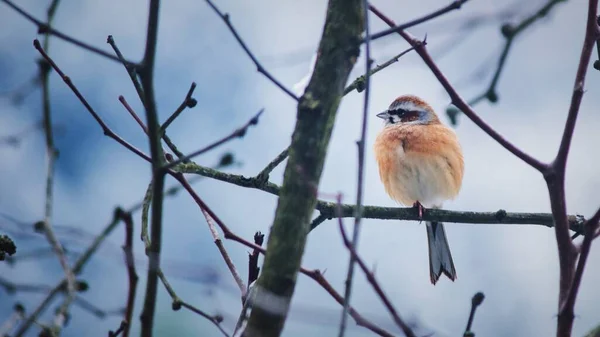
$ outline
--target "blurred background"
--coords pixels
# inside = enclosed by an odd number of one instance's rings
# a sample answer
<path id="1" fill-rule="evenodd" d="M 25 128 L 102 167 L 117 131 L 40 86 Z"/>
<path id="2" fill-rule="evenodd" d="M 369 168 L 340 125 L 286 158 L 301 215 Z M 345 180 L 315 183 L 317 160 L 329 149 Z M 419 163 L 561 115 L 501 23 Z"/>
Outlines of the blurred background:
<path id="1" fill-rule="evenodd" d="M 473 294 L 481 290 L 487 297 L 477 313 L 473 329 L 480 336 L 539 336 L 555 334 L 558 290 L 558 262 L 554 231 L 543 226 L 447 224 L 446 229 L 458 274 L 456 283 L 443 279 L 434 287 L 429 283 L 425 226 L 412 221 L 364 220 L 359 250 L 404 318 L 416 324 L 421 332 L 444 336 L 463 335 Z M 182 152 L 192 152 L 238 128 L 261 108 L 266 109 L 258 124 L 245 136 L 196 159 L 200 165 L 215 166 L 225 152 L 233 153 L 236 162 L 225 170 L 253 177 L 289 144 L 296 116 L 295 102 L 259 73 L 218 16 L 203 1 L 172 0 L 161 4 L 155 83 L 159 115 L 163 122 L 181 103 L 192 81 L 196 82 L 197 107 L 185 111 L 167 131 Z M 34 291 L 12 290 L 10 284 L 52 287 L 63 278 L 62 269 L 42 235 L 33 233 L 32 224 L 44 218 L 46 166 L 45 142 L 41 124 L 41 92 L 35 82 L 39 55 L 32 45 L 38 28 L 0 2 L 0 234 L 11 234 L 19 249 L 12 263 L 0 263 L 0 322 L 8 318 L 16 301 L 22 303 L 29 314 L 45 296 L 46 287 Z M 515 39 L 496 89 L 499 99 L 495 105 L 484 99 L 474 106 L 477 113 L 510 141 L 541 160 L 548 161 L 556 154 L 566 116 L 584 35 L 587 1 L 560 2 Z M 115 206 L 130 207 L 141 201 L 150 179 L 149 165 L 103 134 L 102 130 L 54 71 L 50 76 L 52 116 L 59 155 L 56 166 L 53 224 L 72 262 L 111 221 Z M 506 40 L 499 30 L 504 23 L 517 24 L 538 11 L 547 1 L 503 1 L 479 0 L 410 30 L 416 37 L 427 37 L 428 47 L 440 68 L 467 100 L 486 92 Z M 231 332 L 240 310 L 239 293 L 217 250 L 200 211 L 186 192 L 166 199 L 164 211 L 163 259 L 166 273 L 180 298 L 208 312 L 223 315 L 226 330 Z M 327 1 L 282 2 L 269 0 L 245 2 L 226 0 L 216 3 L 222 11 L 229 13 L 234 26 L 264 66 L 289 89 L 307 74 L 322 31 Z M 460 114 L 455 128 L 464 149 L 466 170 L 461 195 L 444 207 L 453 210 L 531 212 L 550 212 L 547 191 L 542 176 L 505 150 Z M 53 37 L 48 52 L 113 130 L 138 147 L 149 153 L 144 134 L 116 98 L 122 94 L 142 117 L 142 107 L 123 66 Z M 101 336 L 118 327 L 127 294 L 127 276 L 121 249 L 125 232 L 120 224 L 80 275 L 91 286 L 75 303 L 64 336 Z M 111 34 L 127 59 L 140 60 L 144 51 L 148 1 L 62 1 L 56 11 L 54 28 L 112 53 L 105 39 Z M 382 122 L 374 116 L 400 94 L 417 94 L 429 102 L 448 125 L 448 96 L 416 53 L 410 53 L 372 78 L 365 186 L 365 204 L 393 207 L 380 182 L 371 147 Z M 568 163 L 566 184 L 568 213 L 589 216 L 600 206 L 597 148 L 600 142 L 599 73 L 590 66 L 583 100 Z M 257 230 L 268 234 L 277 201 L 271 194 L 203 178 L 193 185 L 197 192 L 230 228 L 249 241 Z M 342 99 L 320 187 L 324 199 L 340 191 L 349 204 L 355 200 L 357 158 L 355 141 L 359 138 L 363 95 L 353 91 Z M 300 274 L 284 336 L 337 335 L 341 307 L 316 283 Z M 348 258 L 335 221 L 326 221 L 310 234 L 302 265 L 322 270 L 333 286 L 342 293 Z M 171 311 L 171 298 L 160 284 L 155 330 L 158 335 L 221 336 L 210 322 L 188 311 Z M 577 300 L 574 336 L 581 336 L 599 323 L 600 247 L 593 246 Z M 356 274 L 352 304 L 360 313 L 394 333 L 401 335 L 362 274 Z M 432 12 L 449 2 L 376 0 L 371 3 L 398 23 Z M 136 212 L 134 244 L 140 278 L 132 334 L 138 334 L 147 262 L 139 237 L 140 213 Z M 373 42 L 372 55 L 378 65 L 409 47 L 397 34 Z M 241 274 L 247 275 L 247 249 L 233 242 L 224 243 Z M 42 21 L 49 2 L 22 0 L 17 4 Z M 349 337 L 372 334 L 350 321 Z M 271 181 L 280 185 L 285 162 L 271 174 Z M 370 14 L 372 33 L 388 27 Z M 349 80 L 364 74 L 364 59 L 359 60 Z M 58 297 L 39 321 L 47 322 L 60 301 Z M 37 335 L 40 329 L 32 328 L 28 335 Z M 177 185 L 170 178 L 166 186 Z"/>

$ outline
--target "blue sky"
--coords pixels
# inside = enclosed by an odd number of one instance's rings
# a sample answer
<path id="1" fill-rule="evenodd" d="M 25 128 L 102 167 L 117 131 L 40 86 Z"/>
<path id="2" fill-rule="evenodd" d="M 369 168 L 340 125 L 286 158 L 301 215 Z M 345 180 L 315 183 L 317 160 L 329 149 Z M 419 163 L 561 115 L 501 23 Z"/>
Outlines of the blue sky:
<path id="1" fill-rule="evenodd" d="M 447 224 L 447 232 L 458 274 L 457 282 L 440 281 L 434 288 L 429 282 L 425 230 L 415 222 L 365 220 L 359 252 L 376 271 L 376 275 L 403 317 L 418 319 L 426 331 L 436 331 L 441 336 L 460 335 L 466 323 L 471 295 L 482 290 L 487 298 L 477 314 L 474 329 L 478 335 L 544 336 L 554 333 L 558 282 L 558 260 L 553 230 L 537 226 Z M 155 79 L 160 119 L 165 120 L 184 97 L 192 81 L 198 84 L 194 95 L 199 105 L 184 112 L 168 131 L 183 152 L 191 152 L 237 128 L 263 107 L 262 121 L 243 138 L 197 159 L 200 164 L 213 165 L 224 151 L 232 151 L 241 165 L 230 168 L 229 172 L 254 176 L 289 143 L 296 113 L 294 101 L 261 76 L 217 16 L 203 1 L 174 0 L 162 3 Z M 584 32 L 586 1 L 578 0 L 562 4 L 517 39 L 498 87 L 500 101 L 493 105 L 485 102 L 475 107 L 478 114 L 508 139 L 541 160 L 550 160 L 556 152 L 566 115 Z M 53 120 L 62 129 L 55 138 L 61 154 L 57 163 L 54 222 L 97 233 L 110 221 L 115 205 L 127 207 L 141 200 L 149 180 L 149 166 L 107 137 L 54 72 L 51 77 Z M 219 1 L 249 46 L 269 70 L 289 89 L 305 75 L 321 33 L 327 1 L 281 2 L 271 0 L 247 2 Z M 207 311 L 224 313 L 229 330 L 239 310 L 238 295 L 210 236 L 201 213 L 185 192 L 165 201 L 164 261 L 174 261 L 173 283 L 179 296 Z M 546 186 L 541 176 L 498 145 L 466 118 L 460 118 L 456 131 L 464 149 L 466 172 L 460 197 L 444 206 L 452 210 L 549 212 Z M 410 31 L 417 36 L 427 35 L 430 50 L 438 50 L 455 38 L 461 45 L 436 61 L 466 99 L 479 94 L 490 80 L 489 72 L 474 80 L 472 74 L 479 69 L 493 67 L 503 42 L 499 29 L 502 22 L 494 20 L 471 33 L 449 29 L 468 18 L 495 13 L 506 8 L 517 8 L 517 14 L 508 21 L 516 22 L 542 5 L 541 0 L 520 5 L 489 0 L 469 2 L 460 10 Z M 147 152 L 146 138 L 116 98 L 123 94 L 140 115 L 144 114 L 123 66 L 53 38 L 49 52 L 115 132 Z M 137 61 L 143 54 L 147 1 L 110 1 L 62 2 L 55 18 L 56 28 L 110 52 L 105 38 L 111 33 L 126 56 Z M 365 204 L 395 206 L 381 186 L 371 148 L 381 122 L 374 116 L 398 96 L 409 93 L 424 97 L 448 123 L 444 111 L 450 99 L 416 54 L 410 54 L 373 78 L 367 148 Z M 45 166 L 43 135 L 32 132 L 17 148 L 0 146 L 0 210 L 28 223 L 43 217 Z M 597 149 L 600 118 L 596 112 L 600 97 L 593 94 L 600 84 L 597 71 L 590 69 L 568 165 L 567 196 L 568 212 L 590 216 L 600 205 Z M 268 233 L 277 199 L 262 192 L 205 179 L 193 186 L 209 205 L 238 234 L 250 239 L 257 229 Z M 341 103 L 320 187 L 324 195 L 343 192 L 345 202 L 353 202 L 356 185 L 356 142 L 360 131 L 362 95 L 351 92 Z M 2 3 L 0 13 L 0 92 L 16 87 L 35 73 L 38 55 L 31 43 L 36 36 L 36 28 Z M 285 336 L 336 334 L 340 308 L 314 281 L 300 276 L 293 304 L 292 318 L 286 325 Z M 125 305 L 126 275 L 120 259 L 123 230 L 119 227 L 99 255 L 82 274 L 92 287 L 83 297 L 108 310 Z M 333 221 L 328 221 L 311 233 L 302 265 L 325 270 L 328 280 L 342 292 L 348 257 Z M 596 245 L 592 250 L 577 302 L 574 335 L 581 335 L 597 324 L 600 295 L 593 286 L 600 281 L 600 252 Z M 160 287 L 156 333 L 177 330 L 184 334 L 220 335 L 214 327 L 187 311 L 171 312 L 168 294 Z M 29 127 L 41 118 L 40 92 L 36 91 L 19 107 L 0 97 L 0 137 Z M 54 284 L 63 276 L 54 258 L 19 264 L 14 269 L 0 264 L 0 275 L 14 281 Z M 361 312 L 395 332 L 393 325 L 366 280 L 358 275 L 353 303 Z M 100 320 L 76 308 L 71 323 L 65 330 L 65 336 L 102 335 L 119 325 L 119 316 Z M 438 8 L 446 2 L 428 1 L 405 3 L 383 0 L 372 3 L 400 23 Z M 408 47 L 400 37 L 393 35 L 373 43 L 373 57 L 379 64 Z M 8 295 L 0 289 L 0 317 L 6 317 L 15 300 L 22 300 L 30 311 L 40 301 L 41 295 Z M 246 275 L 247 249 L 228 241 L 225 245 L 242 274 Z M 18 4 L 42 20 L 45 5 L 29 0 Z M 45 245 L 43 239 L 18 245 L 24 251 Z M 136 318 L 141 307 L 145 286 L 143 277 L 139 286 Z M 359 59 L 350 79 L 362 74 L 364 62 Z M 283 165 L 271 174 L 272 181 L 280 184 Z M 386 27 L 372 15 L 373 32 Z M 355 326 L 349 335 L 362 336 L 367 331 Z M 136 240 L 136 252 L 143 257 L 142 243 Z M 85 241 L 74 245 L 74 250 L 83 249 Z M 140 213 L 133 218 L 139 228 Z M 138 272 L 143 275 L 143 258 Z"/>

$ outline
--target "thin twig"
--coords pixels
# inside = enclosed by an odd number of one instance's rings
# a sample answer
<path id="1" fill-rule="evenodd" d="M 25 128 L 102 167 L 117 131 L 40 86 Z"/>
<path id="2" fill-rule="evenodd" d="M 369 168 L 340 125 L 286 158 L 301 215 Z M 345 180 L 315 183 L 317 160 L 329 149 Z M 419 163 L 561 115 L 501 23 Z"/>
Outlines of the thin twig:
<path id="1" fill-rule="evenodd" d="M 213 323 L 215 325 L 216 325 L 219 330 L 224 336 L 229 337 L 229 335 L 223 328 L 220 323 L 221 323 L 223 319 L 221 316 L 217 315 L 210 315 L 199 309 L 191 305 L 186 302 L 181 301 L 180 303 L 182 307 L 183 307 L 207 319 Z"/>
<path id="2" fill-rule="evenodd" d="M 132 216 L 130 212 L 126 212 L 118 208 L 117 211 L 118 215 L 123 221 L 125 225 L 125 242 L 122 248 L 125 256 L 125 262 L 128 273 L 128 293 L 126 305 L 126 309 L 124 314 L 123 321 L 126 323 L 123 329 L 123 336 L 128 337 L 129 335 L 133 314 L 138 280 L 133 253 L 133 237 L 134 225 Z"/>
<path id="3" fill-rule="evenodd" d="M 160 169 L 163 170 L 168 170 L 183 162 L 203 153 L 207 152 L 233 139 L 237 138 L 241 138 L 245 135 L 247 130 L 252 126 L 258 124 L 259 117 L 263 113 L 264 109 L 261 109 L 258 113 L 251 118 L 248 122 L 228 135 L 221 139 L 199 150 L 195 151 L 190 154 L 168 163 Z"/>
<path id="4" fill-rule="evenodd" d="M 213 238 L 214 242 L 222 256 L 228 268 L 240 290 L 241 293 L 242 303 L 247 293 L 247 287 L 241 277 L 225 248 L 215 225 L 213 220 L 207 212 L 203 208 L 201 210 L 207 222 L 210 231 Z"/>
<path id="5" fill-rule="evenodd" d="M 477 292 L 472 298 L 472 300 L 470 312 L 467 324 L 465 331 L 463 335 L 464 337 L 473 336 L 475 336 L 474 335 L 471 330 L 472 328 L 472 324 L 474 320 L 474 316 L 477 309 L 482 303 L 485 297 L 483 293 L 481 292 Z"/>
<path id="6" fill-rule="evenodd" d="M 38 33 L 43 34 L 50 34 L 84 49 L 114 61 L 121 62 L 118 58 L 105 51 L 69 36 L 51 27 L 47 24 L 37 19 L 18 6 L 10 0 L 0 0 L 5 3 L 14 10 L 29 21 L 36 25 L 38 28 Z M 139 66 L 134 62 L 126 60 L 126 63 L 133 67 Z"/>
<path id="7" fill-rule="evenodd" d="M 107 41 L 113 48 L 117 56 L 124 66 L 132 82 L 140 100 L 145 107 L 146 105 L 146 101 L 143 88 L 139 80 L 136 72 L 137 68 L 132 67 L 127 64 L 122 54 L 116 44 L 113 37 L 109 35 Z M 181 153 L 166 134 L 165 130 L 161 130 L 161 136 L 167 145 L 176 156 L 180 158 L 183 157 L 183 153 Z M 142 122 L 134 111 L 130 106 L 126 105 L 125 107 L 138 123 Z M 148 129 L 145 127 L 143 127 L 144 131 L 148 136 Z M 119 100 L 125 105 L 123 101 L 120 96 Z M 190 99 L 189 104 L 192 105 L 192 99 Z"/>
<path id="8" fill-rule="evenodd" d="M 157 266 L 155 272 L 157 276 L 167 291 L 172 300 L 172 310 L 177 311 L 183 306 L 193 311 L 206 318 L 218 327 L 218 329 L 226 336 L 228 336 L 227 334 L 220 325 L 220 321 L 216 320 L 215 318 L 192 306 L 183 301 L 177 294 L 174 289 L 168 281 L 167 277 L 164 274 L 160 266 Z M 142 225 L 141 238 L 145 245 L 147 255 L 152 244 L 151 243 L 148 232 L 148 216 L 149 208 L 153 198 L 152 193 L 153 190 L 152 183 L 149 185 L 144 198 L 142 209 Z M 187 185 L 191 190 L 191 185 Z"/>
<path id="9" fill-rule="evenodd" d="M 448 5 L 431 13 L 420 18 L 415 19 L 403 24 L 395 26 L 394 25 L 390 28 L 378 33 L 376 33 L 371 36 L 371 40 L 376 40 L 383 37 L 393 34 L 417 25 L 435 18 L 447 13 L 453 10 L 458 10 L 462 5 L 469 0 L 455 0 Z"/>
<path id="10" fill-rule="evenodd" d="M 43 224 L 43 231 L 49 243 L 56 253 L 65 274 L 65 278 L 67 281 L 67 292 L 63 303 L 55 315 L 60 318 L 57 322 L 61 323 L 66 314 L 68 309 L 76 294 L 76 281 L 75 276 L 69 265 L 63 248 L 55 234 L 52 225 L 52 220 L 54 179 L 55 161 L 57 157 L 57 149 L 55 148 L 52 124 L 49 81 L 49 68 L 40 68 L 41 76 L 43 111 L 43 122 L 46 141 L 47 163 L 47 169 L 45 203 L 45 212 Z M 53 0 L 47 11 L 47 22 L 44 26 L 50 29 L 59 1 L 60 0 Z M 43 41 L 44 50 L 48 50 L 49 46 L 49 33 L 45 32 Z M 57 334 L 62 327 L 62 324 L 55 324 L 50 329 Z"/>
<path id="11" fill-rule="evenodd" d="M 208 4 L 217 14 L 225 23 L 237 41 L 251 60 L 255 65 L 257 67 L 257 71 L 262 74 L 289 96 L 296 101 L 299 101 L 299 98 L 276 79 L 265 69 L 254 55 L 249 49 L 232 24 L 230 20 L 229 14 L 222 13 L 211 0 L 205 0 Z"/>
<path id="12" fill-rule="evenodd" d="M 112 35 L 107 36 L 107 43 L 112 47 L 115 52 L 119 61 L 123 64 L 132 82 L 140 100 L 145 105 L 145 101 L 143 89 L 137 77 L 136 68 L 130 65 L 126 60 L 119 49 Z"/>
<path id="13" fill-rule="evenodd" d="M 289 146 L 288 146 L 260 172 L 256 178 L 268 180 L 268 174 L 280 164 L 288 157 L 289 151 Z M 382 64 L 377 66 L 371 70 L 368 75 L 372 76 L 382 70 L 397 62 L 403 56 L 414 49 L 414 47 L 411 47 L 406 50 L 395 56 L 391 59 L 387 61 Z M 355 90 L 359 92 L 363 92 L 365 85 L 365 79 L 368 74 L 364 74 L 355 79 L 352 83 L 345 88 L 343 92 L 343 96 L 344 96 Z M 424 40 L 422 43 L 426 43 Z"/>
<path id="14" fill-rule="evenodd" d="M 393 57 L 389 60 L 385 62 L 380 65 L 378 65 L 372 69 L 367 73 L 358 77 L 349 85 L 345 88 L 343 94 L 344 96 L 351 92 L 355 90 L 358 92 L 362 92 L 366 87 L 365 83 L 368 76 L 372 76 L 382 70 L 386 68 L 399 61 L 400 58 L 409 52 L 414 50 L 414 47 L 410 47 L 397 55 Z M 426 43 L 424 40 L 422 43 Z"/>
<path id="15" fill-rule="evenodd" d="M 170 124 L 184 111 L 186 107 L 191 108 L 196 106 L 197 102 L 192 96 L 197 84 L 193 82 L 190 87 L 187 94 L 183 101 L 173 114 L 161 125 L 161 133 L 164 133 Z"/>
<path id="16" fill-rule="evenodd" d="M 121 103 L 134 119 L 143 130 L 146 135 L 148 135 L 148 130 L 144 123 L 143 122 L 128 103 L 124 97 L 123 96 L 119 96 L 118 98 Z"/>
<path id="17" fill-rule="evenodd" d="M 364 187 L 365 155 L 366 132 L 368 123 L 368 112 L 370 89 L 370 75 L 372 62 L 371 57 L 371 40 L 368 16 L 368 0 L 363 0 L 363 11 L 365 31 L 365 47 L 366 51 L 365 60 L 365 90 L 361 132 L 359 142 L 357 142 L 358 158 L 357 190 L 356 195 L 356 205 L 354 219 L 354 225 L 352 239 L 352 249 L 357 251 L 360 234 L 362 216 L 363 196 Z M 345 283 L 344 301 L 338 337 L 343 337 L 345 332 L 347 320 L 347 314 L 350 302 L 352 291 L 355 264 L 356 260 L 353 254 L 351 254 Z M 339 197 L 341 204 L 341 194 Z"/>
<path id="18" fill-rule="evenodd" d="M 380 286 L 372 272 L 368 268 L 365 263 L 360 257 L 352 244 L 348 238 L 345 231 L 342 218 L 338 216 L 338 224 L 344 244 L 356 261 L 371 285 L 384 304 L 394 321 L 407 337 L 416 337 L 415 333 L 412 330 L 399 316 L 395 308 Z M 338 198 L 338 204 L 341 204 L 341 195 Z"/>
<path id="19" fill-rule="evenodd" d="M 501 52 L 495 69 L 489 84 L 483 92 L 469 101 L 469 105 L 473 106 L 481 102 L 485 99 L 493 103 L 498 102 L 498 96 L 496 89 L 501 75 L 504 69 L 511 48 L 516 37 L 518 36 L 534 23 L 548 14 L 557 3 L 564 2 L 564 0 L 550 0 L 534 13 L 530 16 L 524 19 L 519 23 L 515 25 L 506 24 L 502 26 L 501 32 L 505 38 L 505 43 Z M 450 113 L 450 117 L 454 124 L 456 120 L 456 114 L 459 110 L 448 110 Z"/>
<path id="20" fill-rule="evenodd" d="M 269 163 L 256 177 L 265 181 L 268 181 L 269 177 L 269 174 L 280 164 L 286 159 L 289 153 L 289 147 L 286 148 L 270 162 Z"/>
<path id="21" fill-rule="evenodd" d="M 35 39 L 34 42 L 35 47 L 46 60 L 50 63 L 52 67 L 59 75 L 80 101 L 96 121 L 101 127 L 105 135 L 113 139 L 134 153 L 141 157 L 150 161 L 150 158 L 141 151 L 121 138 L 112 131 L 105 123 L 90 105 L 67 75 L 65 75 L 52 59 L 47 55 L 41 46 L 39 40 Z"/>
<path id="22" fill-rule="evenodd" d="M 128 330 L 129 330 L 130 324 L 128 324 L 128 321 L 122 320 L 117 330 L 115 331 L 109 331 L 108 336 L 111 337 L 118 337 L 122 332 L 124 337 L 125 336 L 126 336 L 125 331 Z"/>

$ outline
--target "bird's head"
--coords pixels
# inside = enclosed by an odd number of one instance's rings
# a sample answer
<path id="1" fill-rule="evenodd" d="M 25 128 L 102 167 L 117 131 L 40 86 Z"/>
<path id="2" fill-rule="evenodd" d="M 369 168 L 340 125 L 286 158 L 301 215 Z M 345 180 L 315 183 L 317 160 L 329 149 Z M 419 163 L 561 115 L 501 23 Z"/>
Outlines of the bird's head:
<path id="1" fill-rule="evenodd" d="M 385 120 L 386 126 L 391 125 L 396 125 L 433 124 L 440 123 L 439 119 L 430 105 L 426 102 L 418 97 L 411 95 L 403 95 L 394 100 L 391 104 L 388 109 L 378 114 L 376 116 Z"/>

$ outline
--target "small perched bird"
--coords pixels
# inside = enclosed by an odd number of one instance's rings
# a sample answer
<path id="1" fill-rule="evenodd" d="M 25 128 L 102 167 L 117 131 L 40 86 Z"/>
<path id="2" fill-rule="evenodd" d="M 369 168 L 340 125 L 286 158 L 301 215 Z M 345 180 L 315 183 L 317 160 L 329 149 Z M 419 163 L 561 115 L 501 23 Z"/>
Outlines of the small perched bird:
<path id="1" fill-rule="evenodd" d="M 426 208 L 440 208 L 443 201 L 453 199 L 459 192 L 463 178 L 464 166 L 462 151 L 456 135 L 450 128 L 442 124 L 430 105 L 416 96 L 404 95 L 393 101 L 388 109 L 376 115 L 385 121 L 385 126 L 376 139 L 374 150 L 379 169 L 380 178 L 388 195 L 397 202 L 407 206 L 411 205 L 417 209 L 421 219 Z M 436 284 L 442 273 L 454 281 L 456 277 L 456 272 L 446 236 L 443 224 L 438 222 L 426 222 L 429 251 L 430 277 L 432 284 Z"/>

